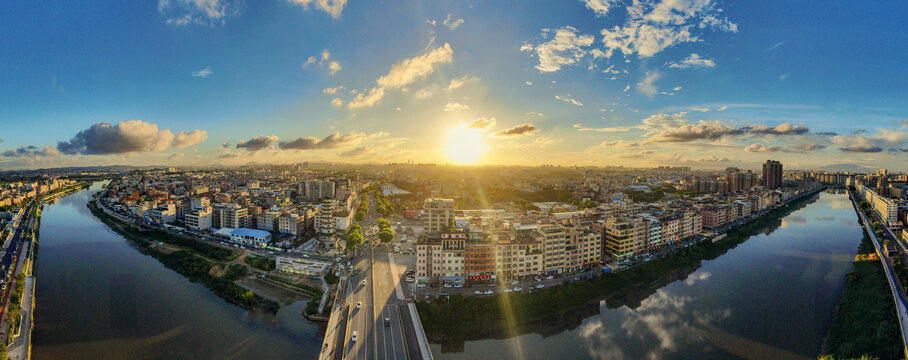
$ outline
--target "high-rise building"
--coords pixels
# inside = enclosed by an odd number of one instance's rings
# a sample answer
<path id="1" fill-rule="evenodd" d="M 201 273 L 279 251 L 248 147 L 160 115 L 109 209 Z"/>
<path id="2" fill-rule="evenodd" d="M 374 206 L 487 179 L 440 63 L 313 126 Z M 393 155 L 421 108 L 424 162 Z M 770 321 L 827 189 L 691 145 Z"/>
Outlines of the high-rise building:
<path id="1" fill-rule="evenodd" d="M 438 233 L 444 231 L 449 228 L 450 223 L 454 216 L 454 199 L 429 198 L 424 201 L 424 209 L 426 220 L 425 231 L 429 233 Z"/>
<path id="2" fill-rule="evenodd" d="M 767 188 L 773 190 L 780 188 L 782 183 L 782 174 L 783 168 L 781 163 L 777 161 L 773 160 L 767 160 L 763 166 L 763 185 Z"/>

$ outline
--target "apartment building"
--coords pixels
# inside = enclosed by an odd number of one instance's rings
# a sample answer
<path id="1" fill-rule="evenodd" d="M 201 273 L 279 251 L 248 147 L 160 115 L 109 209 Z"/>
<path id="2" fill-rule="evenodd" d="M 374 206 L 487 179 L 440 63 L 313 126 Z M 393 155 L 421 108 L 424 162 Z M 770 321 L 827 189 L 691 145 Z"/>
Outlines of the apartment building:
<path id="1" fill-rule="evenodd" d="M 537 237 L 543 244 L 543 249 L 544 255 L 543 262 L 544 273 L 559 273 L 563 272 L 565 261 L 565 250 L 567 233 L 561 225 L 555 224 L 540 224 L 537 230 Z"/>
<path id="2" fill-rule="evenodd" d="M 246 227 L 247 223 L 248 210 L 240 205 L 233 203 L 220 207 L 220 227 L 227 228 L 237 229 Z"/>
<path id="3" fill-rule="evenodd" d="M 184 223 L 190 229 L 198 231 L 204 231 L 212 228 L 212 210 L 210 206 L 202 208 L 196 209 L 191 212 L 184 215 Z"/>
<path id="4" fill-rule="evenodd" d="M 429 198 L 424 201 L 425 231 L 428 233 L 438 233 L 447 230 L 454 218 L 454 199 Z"/>

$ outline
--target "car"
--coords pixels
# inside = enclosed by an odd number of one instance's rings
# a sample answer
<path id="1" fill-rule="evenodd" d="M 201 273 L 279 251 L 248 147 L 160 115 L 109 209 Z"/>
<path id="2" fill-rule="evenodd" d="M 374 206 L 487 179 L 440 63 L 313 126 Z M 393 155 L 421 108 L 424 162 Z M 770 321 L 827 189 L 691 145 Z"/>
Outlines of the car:
<path id="1" fill-rule="evenodd" d="M 356 309 L 360 309 L 362 304 L 361 302 L 358 302 L 356 306 Z"/>
<path id="2" fill-rule="evenodd" d="M 523 291 L 523 288 L 521 287 L 516 287 L 512 290 L 516 292 Z"/>
<path id="3" fill-rule="evenodd" d="M 351 338 L 351 342 L 354 342 L 354 344 L 357 340 L 357 331 L 353 331 Z"/>
<path id="4" fill-rule="evenodd" d="M 455 284 L 454 287 L 455 288 L 463 288 L 463 284 L 457 283 L 459 284 Z"/>
<path id="5" fill-rule="evenodd" d="M 518 282 L 520 281 L 514 280 L 511 282 L 512 285 L 516 285 L 520 283 Z"/>
<path id="6" fill-rule="evenodd" d="M 444 288 L 452 288 L 452 284 L 446 283 L 445 285 L 444 283 Z"/>
<path id="7" fill-rule="evenodd" d="M 543 284 L 537 284 L 535 287 L 538 289 L 544 288 L 546 286 Z"/>
<path id="8" fill-rule="evenodd" d="M 579 281 L 580 279 L 580 277 L 574 277 L 573 280 L 575 281 Z"/>
<path id="9" fill-rule="evenodd" d="M 406 280 L 406 282 L 410 282 L 411 283 L 415 281 L 415 278 L 411 277 L 407 277 Z"/>
<path id="10" fill-rule="evenodd" d="M 537 281 L 537 282 L 543 280 L 539 277 L 534 277 L 534 280 Z"/>
<path id="11" fill-rule="evenodd" d="M 421 288 L 425 288 L 426 286 L 425 284 L 421 283 L 416 285 L 418 286 L 416 287 Z"/>
<path id="12" fill-rule="evenodd" d="M 365 286 L 366 284 L 366 280 L 363 280 L 362 282 L 362 286 Z"/>
<path id="13" fill-rule="evenodd" d="M 509 288 L 507 288 L 503 290 L 505 291 L 503 292 L 507 293 L 511 293 L 513 291 Z"/>
<path id="14" fill-rule="evenodd" d="M 546 277 L 547 280 L 551 280 L 555 278 L 554 277 L 550 275 Z"/>
<path id="15" fill-rule="evenodd" d="M 479 295 L 483 294 L 483 291 L 479 290 L 475 290 L 474 293 L 474 294 Z"/>
<path id="16" fill-rule="evenodd" d="M 483 293 L 487 295 L 492 295 L 494 292 L 491 290 L 487 290 Z"/>
<path id="17" fill-rule="evenodd" d="M 386 317 L 384 319 L 384 323 L 386 327 L 389 327 L 391 323 L 390 320 L 390 318 Z"/>

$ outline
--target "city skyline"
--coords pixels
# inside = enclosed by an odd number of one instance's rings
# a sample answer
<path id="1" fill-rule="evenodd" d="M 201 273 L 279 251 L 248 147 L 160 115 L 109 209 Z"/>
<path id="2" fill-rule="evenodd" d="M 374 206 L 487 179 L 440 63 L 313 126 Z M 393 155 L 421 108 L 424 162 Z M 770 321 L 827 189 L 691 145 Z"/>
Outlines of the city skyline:
<path id="1" fill-rule="evenodd" d="M 110 2 L 59 5 L 11 4 L 0 16 L 0 77 L 0 118 L 0 170 L 92 165 L 228 165 L 325 161 L 350 163 L 419 162 L 463 164 L 635 166 L 681 165 L 710 169 L 733 167 L 757 170 L 768 157 L 783 162 L 786 169 L 813 169 L 842 164 L 858 164 L 866 168 L 887 168 L 908 150 L 908 123 L 903 102 L 906 79 L 902 50 L 892 46 L 907 39 L 898 22 L 908 14 L 906 6 L 879 3 L 819 7 L 784 2 L 678 1 L 619 1 L 412 3 L 291 0 L 262 2 L 163 0 L 156 2 L 114 5 Z"/>

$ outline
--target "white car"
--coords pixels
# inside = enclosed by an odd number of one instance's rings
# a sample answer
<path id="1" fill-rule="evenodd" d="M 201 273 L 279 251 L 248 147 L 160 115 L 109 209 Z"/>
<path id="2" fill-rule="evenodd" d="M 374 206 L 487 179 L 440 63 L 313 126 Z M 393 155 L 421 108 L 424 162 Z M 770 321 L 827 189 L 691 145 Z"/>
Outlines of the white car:
<path id="1" fill-rule="evenodd" d="M 550 280 L 554 279 L 554 277 L 550 275 L 550 276 L 545 277 L 547 278 L 545 279 Z"/>
<path id="2" fill-rule="evenodd" d="M 546 286 L 543 284 L 537 284 L 535 287 L 538 289 L 544 288 Z"/>
<path id="3" fill-rule="evenodd" d="M 353 331 L 351 338 L 351 342 L 354 342 L 354 344 L 357 340 L 357 331 Z"/>
<path id="4" fill-rule="evenodd" d="M 452 285 L 450 284 L 444 284 L 444 288 L 452 288 Z"/>
<path id="5" fill-rule="evenodd" d="M 522 287 L 515 287 L 513 290 L 513 291 L 518 292 L 523 290 Z"/>
<path id="6" fill-rule="evenodd" d="M 426 284 L 421 283 L 416 285 L 418 286 L 416 287 L 421 288 L 425 288 L 426 286 Z"/>
<path id="7" fill-rule="evenodd" d="M 366 284 L 366 280 L 363 280 L 362 282 L 362 286 L 365 286 Z"/>
<path id="8" fill-rule="evenodd" d="M 506 293 L 510 293 L 513 291 L 509 288 L 507 288 L 503 291 Z"/>
<path id="9" fill-rule="evenodd" d="M 458 284 L 460 283 L 456 284 L 455 283 L 454 288 L 463 288 L 463 284 Z"/>
<path id="10" fill-rule="evenodd" d="M 362 304 L 361 302 L 358 302 L 356 306 L 356 309 L 360 309 Z"/>
<path id="11" fill-rule="evenodd" d="M 492 290 L 488 290 L 484 292 L 486 293 L 484 294 L 488 295 L 492 295 L 494 292 Z"/>
<path id="12" fill-rule="evenodd" d="M 475 290 L 474 293 L 476 295 L 481 295 L 484 293 L 480 290 Z"/>
<path id="13" fill-rule="evenodd" d="M 519 284 L 519 281 L 515 280 L 511 282 L 512 285 L 516 285 Z"/>

